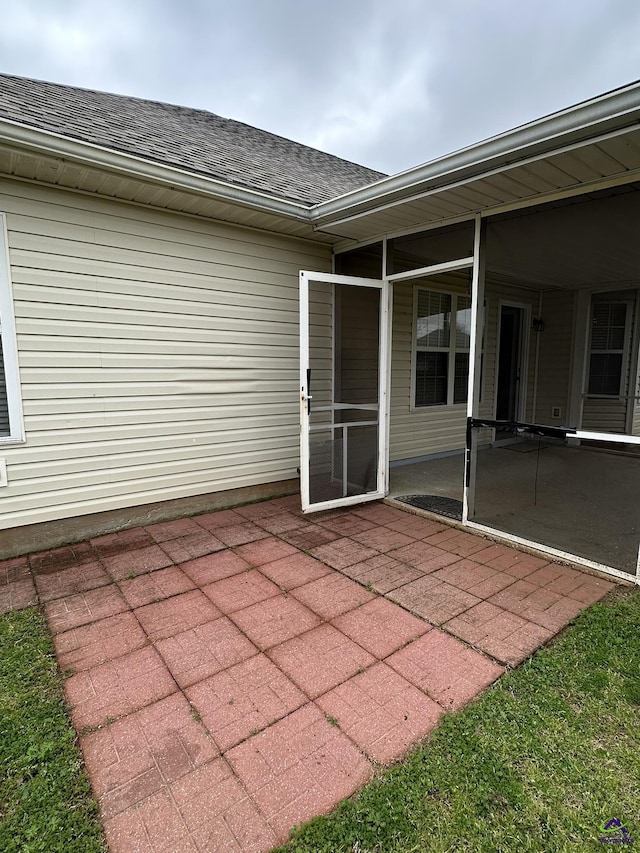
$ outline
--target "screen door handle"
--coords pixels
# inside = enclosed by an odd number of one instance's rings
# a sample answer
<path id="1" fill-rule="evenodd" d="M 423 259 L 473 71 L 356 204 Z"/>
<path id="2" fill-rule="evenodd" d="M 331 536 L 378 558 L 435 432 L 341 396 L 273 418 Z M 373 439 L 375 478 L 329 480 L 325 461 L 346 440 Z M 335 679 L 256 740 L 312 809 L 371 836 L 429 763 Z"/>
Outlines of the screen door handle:
<path id="1" fill-rule="evenodd" d="M 311 369 L 307 369 L 307 391 L 306 395 L 307 407 L 308 414 L 312 413 L 311 412 L 311 401 L 313 398 L 311 394 L 311 389 L 310 385 L 311 381 Z"/>

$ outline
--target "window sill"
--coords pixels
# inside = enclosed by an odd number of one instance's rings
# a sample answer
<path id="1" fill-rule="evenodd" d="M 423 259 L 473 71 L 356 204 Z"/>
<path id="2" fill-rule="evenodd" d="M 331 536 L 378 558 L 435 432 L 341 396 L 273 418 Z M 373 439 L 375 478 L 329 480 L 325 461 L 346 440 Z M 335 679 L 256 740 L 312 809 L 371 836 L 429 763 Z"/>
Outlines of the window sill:
<path id="1" fill-rule="evenodd" d="M 410 405 L 409 411 L 419 413 L 428 411 L 453 410 L 460 409 L 466 411 L 466 402 L 462 403 L 446 404 L 440 404 L 420 406 Z"/>

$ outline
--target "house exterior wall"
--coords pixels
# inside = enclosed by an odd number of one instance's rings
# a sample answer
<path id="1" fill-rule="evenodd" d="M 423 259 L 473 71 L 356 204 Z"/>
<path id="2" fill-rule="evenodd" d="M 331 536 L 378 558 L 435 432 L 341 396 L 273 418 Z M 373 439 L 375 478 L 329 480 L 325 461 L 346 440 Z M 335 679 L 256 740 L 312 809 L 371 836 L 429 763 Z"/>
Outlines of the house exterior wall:
<path id="1" fill-rule="evenodd" d="M 536 423 L 554 426 L 568 425 L 571 372 L 573 353 L 573 329 L 576 295 L 575 291 L 565 290 L 546 291 L 543 295 L 541 316 L 544 321 L 544 332 L 532 332 L 532 354 L 535 362 L 536 343 L 538 351 L 538 363 L 537 380 L 533 378 L 531 389 L 529 418 Z M 559 407 L 561 411 L 560 418 L 554 418 L 551 411 L 555 407 Z M 535 403 L 533 397 L 534 383 L 536 388 Z"/>
<path id="2" fill-rule="evenodd" d="M 298 270 L 330 271 L 330 251 L 319 244 L 10 180 L 0 180 L 0 210 L 7 214 L 10 264 L 13 284 L 26 443 L 12 446 L 0 444 L 0 457 L 7 460 L 8 486 L 0 490 L 0 529 L 296 477 L 298 458 Z"/>

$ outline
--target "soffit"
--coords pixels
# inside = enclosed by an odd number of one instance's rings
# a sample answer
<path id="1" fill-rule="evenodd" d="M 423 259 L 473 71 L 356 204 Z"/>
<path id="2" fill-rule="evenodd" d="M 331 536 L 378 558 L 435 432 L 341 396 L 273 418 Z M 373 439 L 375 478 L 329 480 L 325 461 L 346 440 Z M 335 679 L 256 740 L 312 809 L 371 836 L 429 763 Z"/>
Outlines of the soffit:
<path id="1" fill-rule="evenodd" d="M 311 239 L 315 242 L 331 243 L 336 241 L 333 236 L 314 232 L 306 218 L 295 218 L 271 213 L 258 207 L 228 202 L 215 197 L 214 193 L 185 190 L 173 185 L 168 181 L 162 182 L 133 177 L 123 172 L 111 171 L 63 158 L 10 146 L 1 146 L 0 151 L 0 174 L 45 184 L 173 211 L 276 232 L 296 237 Z"/>
<path id="2" fill-rule="evenodd" d="M 401 200 L 395 200 L 385 205 L 339 217 L 317 219 L 316 227 L 319 231 L 326 230 L 349 240 L 366 241 L 386 235 L 403 232 L 480 213 L 489 215 L 509 208 L 541 203 L 560 196 L 595 191 L 604 185 L 621 184 L 640 179 L 640 127 L 635 125 L 594 140 L 584 141 L 569 149 L 538 156 L 454 183 L 445 183 Z"/>

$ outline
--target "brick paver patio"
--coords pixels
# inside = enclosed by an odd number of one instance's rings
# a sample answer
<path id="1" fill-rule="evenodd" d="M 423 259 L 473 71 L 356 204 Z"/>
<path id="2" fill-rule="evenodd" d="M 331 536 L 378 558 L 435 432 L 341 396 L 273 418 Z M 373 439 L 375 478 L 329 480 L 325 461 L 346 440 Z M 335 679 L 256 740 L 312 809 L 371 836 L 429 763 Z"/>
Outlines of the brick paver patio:
<path id="1" fill-rule="evenodd" d="M 110 534 L 82 543 L 0 563 L 0 613 L 40 602 L 52 633 L 68 699 L 112 853 L 184 853 L 190 851 L 258 853 L 285 841 L 292 826 L 328 811 L 368 781 L 379 766 L 396 760 L 431 733 L 443 713 L 461 708 L 511 666 L 515 666 L 614 586 L 610 581 L 518 551 L 381 502 L 303 517 L 296 496 Z"/>

